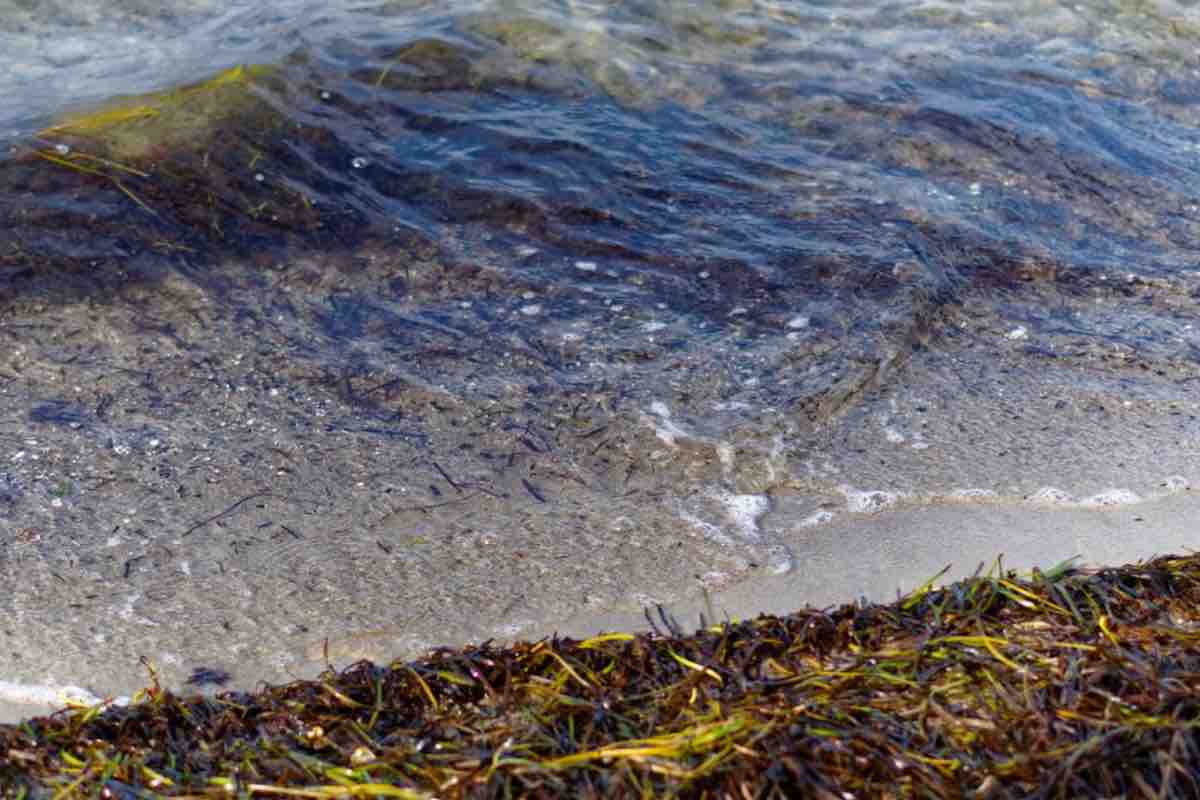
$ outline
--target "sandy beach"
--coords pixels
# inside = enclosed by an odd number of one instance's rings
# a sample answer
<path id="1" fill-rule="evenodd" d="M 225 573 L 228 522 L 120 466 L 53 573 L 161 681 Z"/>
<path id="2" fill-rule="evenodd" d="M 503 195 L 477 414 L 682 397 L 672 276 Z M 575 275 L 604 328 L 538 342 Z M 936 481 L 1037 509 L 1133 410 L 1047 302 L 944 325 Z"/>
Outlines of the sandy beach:
<path id="1" fill-rule="evenodd" d="M 203 274 L 103 273 L 92 292 L 15 295 L 0 329 L 11 341 L 0 387 L 9 460 L 0 475 L 0 512 L 6 537 L 0 582 L 22 588 L 1 598 L 0 696 L 8 719 L 55 706 L 68 689 L 83 698 L 126 697 L 147 684 L 151 664 L 165 687 L 187 691 L 193 676 L 228 675 L 227 689 L 315 677 L 326 666 L 414 657 L 436 646 L 644 627 L 643 608 L 663 603 L 685 626 L 695 626 L 707 590 L 714 615 L 738 616 L 894 596 L 952 565 L 949 581 L 1003 556 L 1008 567 L 1049 566 L 1078 554 L 1086 564 L 1120 563 L 1189 548 L 1195 518 L 1196 408 L 1184 399 L 1194 369 L 1180 362 L 1098 359 L 1086 348 L 1048 357 L 1008 334 L 1012 321 L 976 313 L 943 319 L 941 336 L 910 333 L 908 349 L 838 357 L 828 378 L 798 386 L 790 382 L 814 345 L 807 338 L 767 337 L 748 351 L 731 339 L 661 350 L 632 371 L 617 350 L 659 335 L 585 316 L 589 336 L 570 340 L 521 311 L 531 289 L 504 287 L 502 274 L 367 250 L 357 257 L 371 268 L 343 274 L 336 259 L 301 259 L 270 278 L 237 261 Z M 456 306 L 499 291 L 520 292 L 489 334 L 474 340 L 423 322 L 428 308 Z M 351 333 L 328 322 L 351 292 L 364 293 L 402 270 L 412 279 L 377 322 L 357 320 Z M 1191 278 L 1138 289 L 1167 308 L 1183 304 Z M 552 347 L 570 348 L 574 373 L 551 371 Z M 1095 309 L 1121 300 L 1100 293 L 1078 300 Z M 833 327 L 805 335 L 837 346 Z M 737 378 L 777 373 L 774 384 Z"/>
<path id="2" fill-rule="evenodd" d="M 947 581 L 1003 556 L 1009 567 L 1049 566 L 1078 554 L 1086 564 L 1121 563 L 1190 547 L 1199 427 L 1186 391 L 1195 369 L 1182 361 L 1099 358 L 1086 347 L 1051 356 L 1008 334 L 1014 323 L 989 314 L 945 312 L 938 332 L 909 331 L 906 348 L 815 357 L 817 343 L 839 348 L 835 327 L 739 346 L 739 332 L 649 352 L 634 371 L 621 354 L 635 344 L 660 346 L 639 320 L 663 312 L 636 308 L 614 323 L 607 308 L 582 307 L 588 335 L 571 339 L 523 311 L 530 288 L 505 286 L 502 274 L 365 249 L 357 272 L 340 272 L 336 257 L 296 260 L 269 277 L 241 261 L 189 276 L 156 272 L 97 273 L 87 294 L 52 288 L 12 295 L 1 329 L 11 343 L 0 373 L 8 463 L 0 473 L 0 508 L 5 536 L 0 582 L 21 588 L 0 598 L 0 693 L 10 718 L 54 706 L 68 687 L 84 698 L 127 697 L 148 683 L 150 663 L 165 686 L 185 691 L 195 676 L 227 675 L 227 689 L 315 677 L 325 666 L 414 657 L 435 646 L 643 627 L 642 609 L 661 603 L 692 627 L 709 591 L 713 613 L 736 617 L 894 595 L 953 565 Z M 461 306 L 483 296 L 510 309 L 476 339 L 427 322 L 431 309 Z M 346 329 L 328 318 L 400 272 L 411 277 L 404 291 Z M 1189 278 L 1137 288 L 1151 303 L 1181 309 L 1192 285 Z M 1124 301 L 1105 289 L 1075 302 L 1100 309 Z M 547 298 L 565 289 L 547 284 L 536 289 Z M 801 366 L 818 357 L 828 375 Z"/>
<path id="3" fill-rule="evenodd" d="M 840 11 L 757 10 L 732 17 L 711 3 L 698 27 L 695 3 L 512 10 L 508 4 L 401 4 L 380 18 L 349 3 L 316 13 L 305 0 L 286 12 L 226 18 L 238 42 L 261 37 L 264 64 L 217 61 L 184 86 L 76 87 L 70 98 L 111 97 L 98 108 L 61 109 L 68 95 L 21 112 L 0 171 L 0 586 L 0 707 L 0 719 L 47 711 L 67 699 L 127 698 L 155 676 L 171 690 L 255 689 L 358 662 L 413 658 L 433 647 L 645 628 L 644 609 L 661 605 L 689 629 L 699 620 L 894 597 L 942 571 L 947 582 L 1003 560 L 1005 567 L 1118 564 L 1193 547 L 1200 471 L 1199 207 L 1194 202 L 1196 103 L 1177 83 L 1196 51 L 1167 16 L 1096 32 L 1089 14 L 1040 10 L 999 47 L 990 5 L 961 14 L 896 14 L 892 4 L 871 4 L 845 52 L 824 53 L 846 36 Z M 42 40 L 33 38 L 18 96 L 77 62 L 41 63 Z M 202 30 L 192 45 L 204 65 L 214 44 Z"/>
<path id="4" fill-rule="evenodd" d="M 1111 509 L 1048 509 L 1019 504 L 949 504 L 899 510 L 871 518 L 847 520 L 805 535 L 803 543 L 797 542 L 797 568 L 787 576 L 764 576 L 711 594 L 709 611 L 702 596 L 671 605 L 670 610 L 687 629 L 694 628 L 702 612 L 707 617 L 745 619 L 761 613 L 783 616 L 806 604 L 820 609 L 863 598 L 872 602 L 889 602 L 900 592 L 909 592 L 948 567 L 936 584 L 947 584 L 972 574 L 981 565 L 985 574 L 1002 557 L 1003 568 L 1024 571 L 1036 567 L 1045 571 L 1070 558 L 1076 566 L 1117 566 L 1161 555 L 1192 553 L 1200 542 L 1196 524 L 1200 499 L 1190 493 L 1140 504 Z M 556 629 L 577 637 L 601 630 L 647 629 L 641 609 L 630 609 L 570 621 Z"/>
<path id="5" fill-rule="evenodd" d="M 938 583 L 948 583 L 971 573 L 982 563 L 986 571 L 1001 555 L 1006 568 L 1047 568 L 1078 555 L 1077 565 L 1118 565 L 1170 553 L 1189 553 L 1197 542 L 1196 521 L 1200 516 L 1200 497 L 1186 493 L 1154 501 L 1108 509 L 1065 509 L 1001 503 L 957 503 L 908 508 L 853 518 L 799 534 L 793 544 L 797 558 L 794 573 L 781 576 L 761 576 L 710 593 L 707 601 L 698 594 L 665 607 L 687 631 L 697 626 L 700 615 L 743 619 L 762 613 L 782 615 L 808 604 L 820 608 L 862 598 L 877 602 L 891 600 L 897 592 L 912 590 L 949 565 L 950 569 Z M 555 634 L 582 637 L 604 631 L 644 630 L 648 627 L 641 607 L 634 604 L 568 618 L 539 620 L 520 633 L 526 639 Z M 44 665 L 47 673 L 92 686 L 108 677 L 124 689 L 136 684 L 137 657 L 121 665 L 66 663 L 50 648 L 26 656 Z M 64 687 L 9 684 L 0 687 L 8 694 L 0 702 L 0 721 L 9 723 L 53 710 L 46 694 Z M 313 678 L 320 667 L 315 662 L 295 678 Z M 439 644 L 453 646 L 468 643 L 463 638 L 449 638 Z M 478 609 L 481 625 L 487 626 L 488 609 Z M 22 691 L 41 702 L 19 702 Z M 339 659 L 333 666 L 348 666 Z"/>

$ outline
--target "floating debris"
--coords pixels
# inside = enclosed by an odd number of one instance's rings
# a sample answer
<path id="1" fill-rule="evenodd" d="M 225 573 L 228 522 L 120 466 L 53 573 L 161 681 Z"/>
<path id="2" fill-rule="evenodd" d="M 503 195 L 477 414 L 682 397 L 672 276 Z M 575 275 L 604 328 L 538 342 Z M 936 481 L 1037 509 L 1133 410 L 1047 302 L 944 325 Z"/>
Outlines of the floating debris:
<path id="1" fill-rule="evenodd" d="M 712 625 L 686 637 L 667 613 L 647 614 L 654 634 L 607 633 L 582 641 L 555 638 L 502 649 L 487 643 L 383 667 L 366 661 L 252 695 L 234 692 L 185 699 L 162 689 L 150 664 L 151 686 L 125 708 L 76 707 L 0 729 L 0 784 L 4 798 L 291 796 L 306 797 L 799 797 L 1195 796 L 1200 766 L 1194 735 L 1200 655 L 1200 556 L 1167 556 L 1134 566 L 1083 571 L 1067 563 L 1023 577 L 998 568 L 941 589 L 930 582 L 890 605 L 851 605 Z M 205 669 L 194 682 L 218 683 L 223 674 Z"/>

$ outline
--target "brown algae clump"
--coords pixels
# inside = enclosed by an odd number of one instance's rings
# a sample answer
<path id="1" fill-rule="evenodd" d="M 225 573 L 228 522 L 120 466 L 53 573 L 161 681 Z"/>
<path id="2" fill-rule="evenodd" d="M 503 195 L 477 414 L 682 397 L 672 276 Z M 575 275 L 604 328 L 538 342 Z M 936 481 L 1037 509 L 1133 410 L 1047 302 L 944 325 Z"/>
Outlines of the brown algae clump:
<path id="1" fill-rule="evenodd" d="M 69 115 L 40 131 L 28 156 L 11 164 L 6 182 L 33 182 L 39 193 L 58 192 L 85 201 L 88 196 L 117 190 L 138 206 L 138 214 L 87 222 L 96 238 L 105 233 L 160 250 L 188 250 L 188 244 L 204 246 L 196 238 L 226 245 L 246 245 L 248 238 L 311 231 L 321 226 L 308 187 L 294 165 L 293 147 L 318 134 L 288 117 L 264 97 L 282 81 L 279 67 L 237 66 L 199 83 L 163 92 L 122 99 L 95 110 Z M 39 180 L 22 177 L 32 163 L 57 172 Z"/>
<path id="2" fill-rule="evenodd" d="M 499 648 L 487 643 L 381 667 L 367 662 L 254 694 L 227 692 L 213 698 L 181 698 L 155 685 L 127 708 L 73 709 L 0 729 L 0 784 L 5 798 L 216 796 L 379 797 L 820 797 L 1195 796 L 1200 778 L 1195 728 L 1199 704 L 1200 555 L 1110 569 L 1078 570 L 1065 565 L 1026 577 L 998 570 L 938 589 L 929 584 L 891 604 L 845 606 L 715 625 L 685 637 L 661 609 L 655 634 L 604 634 L 582 641 L 554 639 Z"/>
<path id="3" fill-rule="evenodd" d="M 74 149 L 100 150 L 102 155 L 117 161 L 141 162 L 165 151 L 185 146 L 191 148 L 208 146 L 218 131 L 218 126 L 251 117 L 266 130 L 278 127 L 279 121 L 252 91 L 254 81 L 273 74 L 276 70 L 265 66 L 243 66 L 239 65 L 201 82 L 163 92 L 120 99 L 98 109 L 69 115 L 39 133 L 40 138 L 64 144 Z M 86 162 L 87 156 L 71 152 L 63 158 L 69 163 Z"/>

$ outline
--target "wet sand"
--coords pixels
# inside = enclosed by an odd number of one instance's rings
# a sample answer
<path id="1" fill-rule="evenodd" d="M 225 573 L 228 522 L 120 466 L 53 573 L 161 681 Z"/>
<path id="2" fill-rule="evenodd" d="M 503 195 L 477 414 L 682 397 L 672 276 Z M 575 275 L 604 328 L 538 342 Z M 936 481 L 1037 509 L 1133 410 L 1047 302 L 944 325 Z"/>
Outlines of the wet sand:
<path id="1" fill-rule="evenodd" d="M 830 378 L 809 380 L 813 347 L 841 342 L 835 326 L 746 340 L 743 329 L 669 344 L 642 326 L 662 309 L 582 310 L 575 319 L 530 316 L 528 292 L 552 309 L 561 286 L 505 284 L 504 274 L 367 250 L 354 263 L 296 260 L 271 269 L 234 264 L 202 274 L 112 274 L 108 286 L 75 295 L 56 286 L 11 295 L 0 329 L 8 348 L 0 367 L 0 421 L 6 461 L 0 471 L 0 583 L 21 588 L 0 598 L 0 699 L 51 706 L 45 692 L 74 686 L 95 697 L 130 695 L 150 679 L 144 656 L 168 688 L 183 689 L 193 675 L 227 674 L 229 689 L 315 677 L 325 666 L 413 657 L 434 646 L 643 626 L 642 609 L 660 602 L 694 626 L 707 589 L 717 616 L 786 611 L 908 590 L 951 563 L 959 576 L 1003 553 L 1009 566 L 1050 565 L 1079 553 L 1087 563 L 1121 562 L 1189 548 L 1200 424 L 1187 392 L 1197 369 L 1185 360 L 1102 357 L 1085 345 L 1049 352 L 1034 333 L 1014 339 L 1012 318 L 946 309 L 933 332 L 896 335 L 900 343 L 822 359 Z M 482 297 L 499 310 L 470 337 L 443 321 Z M 1162 307 L 1185 303 L 1191 283 L 1134 288 Z M 1060 299 L 1093 309 L 1128 300 L 1099 291 Z M 405 289 L 390 298 L 377 290 L 403 273 Z"/>
<path id="2" fill-rule="evenodd" d="M 208 75 L 189 91 L 131 100 L 156 104 L 151 128 L 88 114 L 0 160 L 1 225 L 10 239 L 0 254 L 0 586 L 0 698 L 0 721 L 51 710 L 68 686 L 82 697 L 129 696 L 156 674 L 177 691 L 193 677 L 228 675 L 228 689 L 314 677 L 326 666 L 413 657 L 434 646 L 646 627 L 643 610 L 660 602 L 682 623 L 895 596 L 951 565 L 948 582 L 1002 556 L 1009 567 L 1120 563 L 1193 547 L 1200 471 L 1195 255 L 1200 216 L 1194 201 L 1195 102 L 1185 80 L 1196 48 L 1170 15 L 1133 15 L 1098 35 L 1087 15 L 1060 13 L 1004 40 L 970 14 L 896 21 L 888 3 L 843 54 L 843 15 L 737 19 L 734 29 L 667 5 L 552 20 L 490 8 L 451 25 L 441 4 L 402 4 L 413 23 L 391 36 L 373 15 L 320 31 L 309 13 L 270 14 L 270 42 L 238 28 L 246 50 L 276 66 Z M 40 35 L 23 74 L 75 100 L 128 93 L 64 84 L 93 71 L 46 61 Z M 314 49 L 295 52 L 277 19 L 304 26 Z M 962 43 L 935 59 L 913 56 L 950 34 Z M 99 177 L 95 164 L 142 166 Z M 157 47 L 146 65 L 178 61 Z M 1030 73 L 1031 59 L 1060 73 Z"/>
<path id="3" fill-rule="evenodd" d="M 1036 566 L 1046 569 L 1077 555 L 1079 565 L 1117 565 L 1169 553 L 1187 553 L 1200 541 L 1195 524 L 1200 515 L 1200 498 L 1188 492 L 1154 501 L 1107 509 L 1070 509 L 1039 507 L 1024 503 L 963 503 L 904 508 L 871 515 L 858 515 L 794 536 L 797 566 L 790 575 L 761 576 L 711 592 L 707 601 L 697 593 L 665 607 L 687 629 L 695 628 L 701 615 L 740 619 L 760 613 L 785 614 L 806 604 L 822 607 L 861 598 L 886 602 L 898 592 L 913 589 L 948 565 L 950 569 L 940 581 L 948 582 L 972 573 L 978 565 L 992 566 L 1000 555 L 1006 568 L 1027 569 Z M 520 633 L 524 638 L 555 634 L 581 637 L 603 631 L 647 629 L 642 607 L 630 602 L 622 607 L 560 619 L 540 619 Z M 43 666 L 46 673 L 94 682 L 102 676 L 136 675 L 139 667 L 134 656 L 125 664 L 81 664 L 48 650 L 27 656 Z M 16 703 L 11 696 L 0 702 L 0 721 L 7 722 L 52 710 L 46 703 Z M 500 609 L 476 608 L 481 627 L 505 621 Z M 312 677 L 318 665 L 312 664 L 295 677 Z M 453 646 L 468 640 L 449 636 L 442 644 Z M 347 666 L 345 659 L 336 659 L 335 666 Z"/>
<path id="4" fill-rule="evenodd" d="M 884 603 L 913 590 L 949 566 L 937 583 L 943 585 L 973 574 L 980 565 L 984 574 L 1001 559 L 1005 569 L 1027 570 L 1036 567 L 1045 571 L 1070 558 L 1076 566 L 1118 566 L 1162 555 L 1194 552 L 1200 544 L 1200 497 L 1189 493 L 1129 506 L 1101 509 L 1035 507 L 1028 504 L 965 503 L 923 506 L 882 513 L 870 518 L 852 518 L 812 531 L 796 542 L 797 568 L 785 576 L 766 576 L 711 593 L 707 602 L 699 595 L 668 607 L 686 629 L 694 628 L 702 612 L 708 618 L 748 618 L 760 613 L 784 615 L 805 605 L 821 608 L 861 599 Z M 572 619 L 556 630 L 578 637 L 600 630 L 646 629 L 642 609 L 628 608 L 601 615 Z"/>
<path id="5" fill-rule="evenodd" d="M 642 609 L 661 603 L 690 627 L 708 595 L 715 617 L 893 596 L 953 563 L 948 581 L 1004 554 L 1008 566 L 1119 562 L 1187 548 L 1200 473 L 1199 367 L 1190 227 L 1156 229 L 1147 220 L 1177 220 L 1188 193 L 1126 176 L 1102 158 L 1088 168 L 1105 191 L 1078 192 L 1080 161 L 1014 135 L 976 134 L 980 153 L 1001 144 L 1014 160 L 957 156 L 949 161 L 962 202 L 908 183 L 883 192 L 859 171 L 811 204 L 789 205 L 844 169 L 780 170 L 766 147 L 766 193 L 734 194 L 718 169 L 710 186 L 660 184 L 654 153 L 627 165 L 602 103 L 567 104 L 594 113 L 595 148 L 552 147 L 546 176 L 582 157 L 623 192 L 586 204 L 474 186 L 498 164 L 526 176 L 529 148 L 480 124 L 463 128 L 452 110 L 428 135 L 459 129 L 482 171 L 418 170 L 368 148 L 401 135 L 425 142 L 377 91 L 425 103 L 435 91 L 464 91 L 459 50 L 432 40 L 377 58 L 377 68 L 350 75 L 263 72 L 261 84 L 282 106 L 245 89 L 252 70 L 232 70 L 178 96 L 211 98 L 201 121 L 241 120 L 225 150 L 179 147 L 169 171 L 147 168 L 133 198 L 87 171 L 48 168 L 94 142 L 80 137 L 0 163 L 0 178 L 23 193 L 9 216 L 22 237 L 0 271 L 0 585 L 19 587 L 0 598 L 0 699 L 52 706 L 62 686 L 93 696 L 128 696 L 156 673 L 173 690 L 197 677 L 227 675 L 229 689 L 314 677 L 325 665 L 413 657 L 432 646 L 644 626 Z M 812 132 L 855 153 L 901 143 L 876 169 L 932 170 L 944 143 L 980 126 L 970 116 L 953 125 L 906 102 L 863 123 L 851 105 Z M 111 157 L 153 160 L 146 146 L 194 140 L 187 125 L 172 136 L 113 137 Z M 345 127 L 293 126 L 285 109 L 347 115 Z M 752 215 L 765 238 L 744 257 L 726 250 Z M 1128 248 L 1140 241 L 1177 242 L 1163 255 Z M 366 108 L 379 124 L 375 142 L 360 139 Z M 409 86 L 393 56 L 430 78 Z M 267 147 L 248 171 L 240 142 Z M 1078 220 L 1070 247 L 1060 244 L 1061 218 Z M 361 198 L 388 198 L 379 216 L 364 213 Z M 125 213 L 137 197 L 165 216 Z M 1091 228 L 1125 236 L 1117 251 Z M 631 227 L 609 225 L 612 203 Z M 776 251 L 774 230 L 797 238 Z M 301 188 L 325 187 L 312 205 Z"/>

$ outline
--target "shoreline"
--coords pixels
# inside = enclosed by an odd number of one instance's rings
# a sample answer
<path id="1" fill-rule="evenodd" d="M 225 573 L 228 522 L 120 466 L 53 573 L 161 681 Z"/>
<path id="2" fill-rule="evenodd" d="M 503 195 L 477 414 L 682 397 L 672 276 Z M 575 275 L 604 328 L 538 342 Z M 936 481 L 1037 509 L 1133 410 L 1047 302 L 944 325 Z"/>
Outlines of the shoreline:
<path id="1" fill-rule="evenodd" d="M 1045 571 L 1073 558 L 1072 567 L 1102 567 L 1133 563 L 1169 553 L 1190 553 L 1200 549 L 1193 522 L 1200 513 L 1200 495 L 1186 492 L 1128 505 L 1100 508 L 1038 506 L 1024 503 L 952 503 L 901 508 L 869 516 L 844 517 L 818 528 L 806 529 L 799 537 L 807 538 L 808 551 L 796 548 L 796 566 L 789 575 L 762 575 L 709 594 L 708 603 L 700 593 L 667 609 L 687 631 L 698 624 L 701 612 L 712 618 L 706 604 L 721 618 L 745 619 L 762 614 L 787 615 L 806 605 L 821 608 L 864 599 L 876 603 L 888 603 L 937 576 L 936 585 L 946 585 L 972 575 L 979 567 L 985 574 L 1001 557 L 1003 568 L 1025 571 L 1035 567 Z M 648 629 L 642 610 L 628 608 L 573 618 L 557 629 L 564 635 L 582 637 L 603 630 Z M 871 551 L 859 547 L 856 541 L 868 530 L 874 534 Z M 1121 535 L 1136 530 L 1137 537 Z"/>
<path id="2" fill-rule="evenodd" d="M 860 599 L 886 603 L 916 588 L 949 567 L 936 581 L 941 586 L 971 575 L 979 565 L 985 573 L 1002 556 L 1004 569 L 1050 568 L 1077 555 L 1074 566 L 1113 566 L 1147 560 L 1161 554 L 1195 552 L 1194 520 L 1200 517 L 1200 496 L 1187 492 L 1136 504 L 1101 509 L 1044 507 L 1027 504 L 962 503 L 900 508 L 873 515 L 850 515 L 794 535 L 795 569 L 787 575 L 760 575 L 703 595 L 697 593 L 662 609 L 689 633 L 699 625 L 700 617 L 746 619 L 762 614 L 787 615 L 807 605 L 819 608 Z M 643 608 L 629 605 L 539 623 L 504 641 L 535 640 L 555 634 L 582 639 L 606 631 L 636 632 L 650 629 Z M 71 688 L 0 683 L 0 724 L 9 724 L 56 709 L 48 699 Z M 463 646 L 470 642 L 445 641 L 438 645 Z M 349 665 L 335 658 L 333 666 L 340 669 Z M 48 673 L 59 665 L 47 664 Z"/>
<path id="3" fill-rule="evenodd" d="M 1193 796 L 1196 756 L 1188 747 L 1197 610 L 1200 606 L 1200 555 L 1169 555 L 1132 565 L 1098 569 L 1063 567 L 1028 575 L 997 569 L 937 589 L 926 584 L 890 603 L 856 603 L 706 626 L 688 635 L 667 619 L 655 631 L 437 649 L 415 660 L 324 669 L 318 679 L 209 696 L 178 696 L 155 681 L 144 703 L 99 714 L 89 708 L 0 729 L 0 779 L 12 800 L 119 793 L 339 796 L 453 797 L 836 796 L 1134 796 Z"/>

